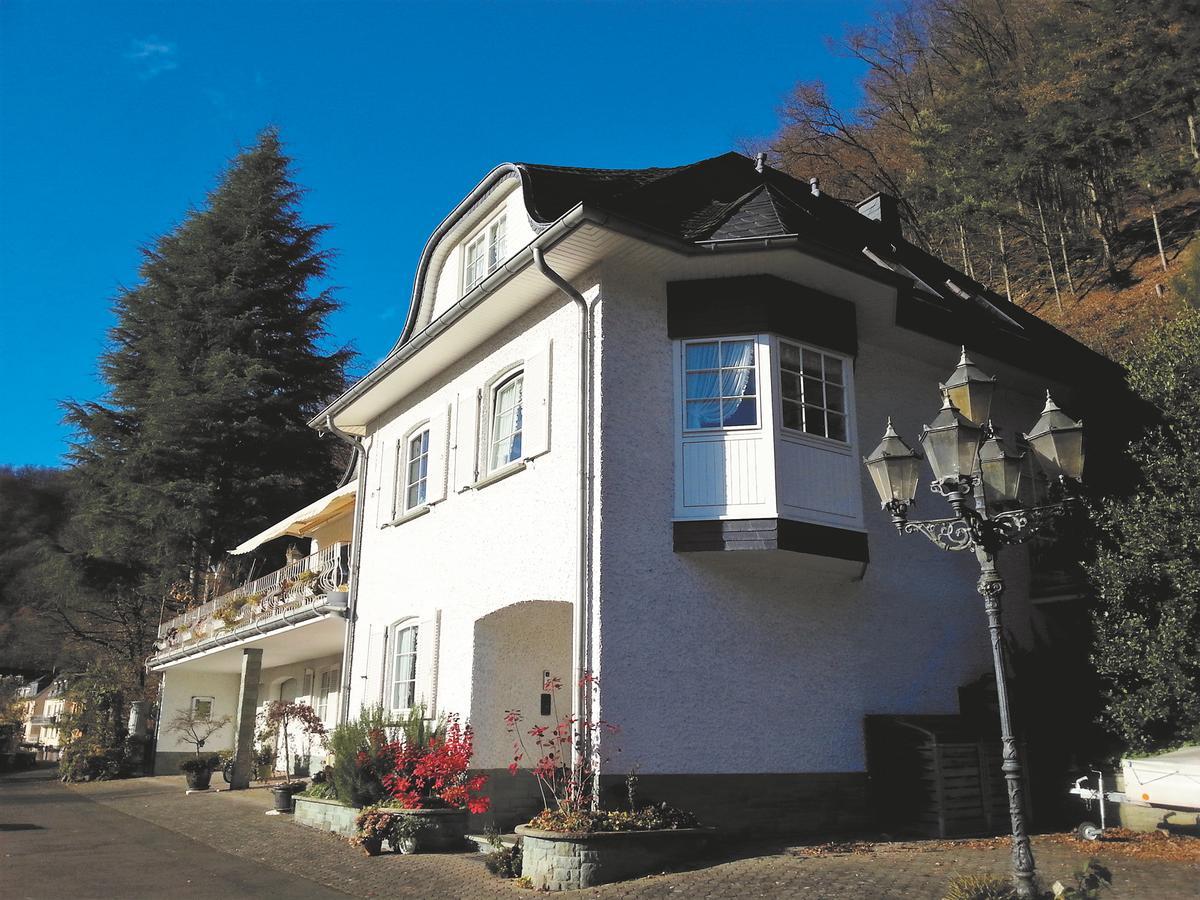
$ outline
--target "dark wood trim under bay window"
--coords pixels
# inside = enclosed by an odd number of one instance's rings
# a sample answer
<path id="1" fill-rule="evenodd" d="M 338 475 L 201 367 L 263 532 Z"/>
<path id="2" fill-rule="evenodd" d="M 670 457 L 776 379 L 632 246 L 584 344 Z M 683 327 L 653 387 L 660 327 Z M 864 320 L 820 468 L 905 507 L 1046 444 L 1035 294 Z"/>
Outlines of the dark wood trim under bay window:
<path id="1" fill-rule="evenodd" d="M 673 523 L 673 548 L 675 552 L 693 552 L 739 550 L 782 550 L 865 563 L 869 562 L 868 541 L 866 533 L 836 527 L 776 518 L 740 519 L 678 521 Z"/>

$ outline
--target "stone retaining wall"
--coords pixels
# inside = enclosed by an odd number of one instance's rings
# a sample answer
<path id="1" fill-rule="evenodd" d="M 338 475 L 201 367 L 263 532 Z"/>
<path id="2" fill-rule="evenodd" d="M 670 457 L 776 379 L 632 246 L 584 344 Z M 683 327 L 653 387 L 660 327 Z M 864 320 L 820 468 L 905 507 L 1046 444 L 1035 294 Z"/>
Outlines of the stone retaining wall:
<path id="1" fill-rule="evenodd" d="M 574 890 L 641 876 L 700 855 L 713 835 L 711 829 L 688 829 L 617 833 L 565 834 L 541 831 L 522 826 L 516 829 L 522 840 L 522 875 L 530 879 L 535 890 Z"/>
<path id="2" fill-rule="evenodd" d="M 329 831 L 347 837 L 354 837 L 356 833 L 355 821 L 360 810 L 332 800 L 295 796 L 294 801 L 294 822 L 324 831 Z"/>

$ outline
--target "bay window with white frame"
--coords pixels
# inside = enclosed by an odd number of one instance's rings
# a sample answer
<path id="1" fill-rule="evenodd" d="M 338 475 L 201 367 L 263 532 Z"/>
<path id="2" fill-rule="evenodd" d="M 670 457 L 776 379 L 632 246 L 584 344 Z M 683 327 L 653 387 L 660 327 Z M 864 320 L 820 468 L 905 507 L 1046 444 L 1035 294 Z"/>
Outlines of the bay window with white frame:
<path id="1" fill-rule="evenodd" d="M 759 425 L 755 338 L 751 337 L 739 337 L 684 342 L 684 365 L 685 429 L 689 431 L 751 427 Z"/>
<path id="2" fill-rule="evenodd" d="M 779 361 L 782 428 L 787 430 L 842 443 L 848 442 L 846 379 L 845 363 L 843 359 L 828 352 L 781 338 L 779 342 Z"/>

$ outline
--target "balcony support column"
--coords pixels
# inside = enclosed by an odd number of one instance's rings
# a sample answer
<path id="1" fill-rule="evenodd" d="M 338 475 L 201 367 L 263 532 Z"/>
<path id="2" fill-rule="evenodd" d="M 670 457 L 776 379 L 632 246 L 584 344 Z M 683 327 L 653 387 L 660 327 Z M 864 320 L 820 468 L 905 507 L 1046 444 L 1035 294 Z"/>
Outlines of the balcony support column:
<path id="1" fill-rule="evenodd" d="M 262 648 L 247 648 L 243 650 L 234 750 L 235 760 L 233 780 L 229 789 L 245 789 L 249 787 L 253 768 L 254 744 L 258 703 L 258 695 L 262 665 Z"/>

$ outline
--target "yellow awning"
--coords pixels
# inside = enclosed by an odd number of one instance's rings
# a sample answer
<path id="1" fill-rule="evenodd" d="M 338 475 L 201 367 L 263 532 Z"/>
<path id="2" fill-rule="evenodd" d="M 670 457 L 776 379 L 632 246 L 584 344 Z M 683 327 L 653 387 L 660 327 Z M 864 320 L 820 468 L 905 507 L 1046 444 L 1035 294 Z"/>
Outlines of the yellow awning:
<path id="1" fill-rule="evenodd" d="M 268 528 L 228 552 L 233 555 L 248 553 L 268 541 L 287 535 L 301 537 L 309 535 L 313 530 L 334 518 L 345 513 L 347 509 L 353 506 L 357 487 L 357 479 L 339 488 Z"/>

